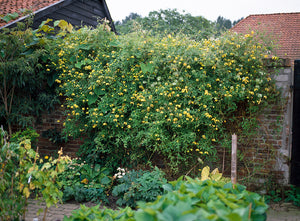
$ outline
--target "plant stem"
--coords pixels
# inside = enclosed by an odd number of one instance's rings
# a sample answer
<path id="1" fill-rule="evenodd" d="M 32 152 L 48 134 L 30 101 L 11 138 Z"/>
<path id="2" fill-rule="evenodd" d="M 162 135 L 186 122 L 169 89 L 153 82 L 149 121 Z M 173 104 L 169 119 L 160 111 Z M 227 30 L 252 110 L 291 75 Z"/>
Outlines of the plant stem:
<path id="1" fill-rule="evenodd" d="M 46 216 L 48 208 L 47 205 L 44 211 L 43 221 L 46 221 Z"/>

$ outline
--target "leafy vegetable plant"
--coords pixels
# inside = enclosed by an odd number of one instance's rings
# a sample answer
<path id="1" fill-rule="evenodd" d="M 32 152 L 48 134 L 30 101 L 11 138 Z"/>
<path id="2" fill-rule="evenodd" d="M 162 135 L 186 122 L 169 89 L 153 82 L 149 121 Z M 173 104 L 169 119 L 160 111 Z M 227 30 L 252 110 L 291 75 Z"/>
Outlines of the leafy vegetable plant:
<path id="1" fill-rule="evenodd" d="M 183 181 L 182 178 L 163 186 L 167 192 L 164 196 L 159 196 L 155 202 L 147 203 L 139 203 L 140 208 L 135 215 L 136 220 L 170 220 L 180 218 L 180 220 L 233 220 L 250 220 L 261 221 L 266 220 L 266 211 L 268 207 L 265 203 L 263 198 L 258 194 L 247 191 L 245 187 L 241 185 L 234 185 L 231 183 L 222 183 L 210 180 L 201 181 L 198 179 L 193 179 L 186 177 L 188 181 Z"/>

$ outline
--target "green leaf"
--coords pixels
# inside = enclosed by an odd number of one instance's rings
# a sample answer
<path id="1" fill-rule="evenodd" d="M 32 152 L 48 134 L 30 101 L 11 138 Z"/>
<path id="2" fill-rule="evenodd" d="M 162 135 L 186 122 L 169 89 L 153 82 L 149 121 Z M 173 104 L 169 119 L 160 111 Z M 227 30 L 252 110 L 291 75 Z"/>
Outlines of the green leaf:
<path id="1" fill-rule="evenodd" d="M 134 219 L 135 217 L 136 221 L 154 221 L 156 220 L 155 217 L 154 217 L 150 214 L 145 211 L 137 211 L 135 214 Z"/>
<path id="2" fill-rule="evenodd" d="M 77 47 L 80 49 L 87 50 L 91 49 L 92 45 L 90 44 L 81 44 Z"/>
<path id="3" fill-rule="evenodd" d="M 99 96 L 101 96 L 105 94 L 105 92 L 102 87 L 96 87 L 94 90 L 95 94 Z"/>
<path id="4" fill-rule="evenodd" d="M 115 40 L 113 42 L 112 40 L 109 44 L 109 46 L 116 47 L 120 47 L 120 45 L 121 45 L 119 41 Z"/>
<path id="5" fill-rule="evenodd" d="M 243 221 L 242 217 L 238 214 L 236 213 L 231 213 L 223 218 L 225 218 L 225 220 L 232 221 L 232 220 L 237 221 Z"/>
<path id="6" fill-rule="evenodd" d="M 82 64 L 81 62 L 77 62 L 76 64 L 75 62 L 75 67 L 79 69 L 81 68 Z"/>
<path id="7" fill-rule="evenodd" d="M 12 13 L 10 13 L 3 17 L 1 17 L 1 19 L 8 23 L 10 21 L 15 19 L 20 15 L 16 12 Z"/>
<path id="8" fill-rule="evenodd" d="M 39 26 L 39 28 L 43 28 L 41 27 L 48 23 L 52 21 L 53 21 L 53 19 L 49 19 L 48 17 L 48 19 L 42 22 Z"/>
<path id="9" fill-rule="evenodd" d="M 56 20 L 54 23 L 54 27 L 58 26 L 58 25 L 60 22 L 60 20 Z"/>
<path id="10" fill-rule="evenodd" d="M 148 73 L 146 72 L 152 73 L 154 70 L 154 65 L 150 63 L 144 64 L 146 63 L 142 63 L 140 64 L 141 68 L 141 69 L 143 73 Z"/>
<path id="11" fill-rule="evenodd" d="M 39 214 L 41 213 L 45 210 L 43 208 L 39 208 L 37 212 L 37 215 L 41 215 Z"/>
<path id="12" fill-rule="evenodd" d="M 48 169 L 52 166 L 51 165 L 50 163 L 46 163 L 42 166 L 41 171 L 43 171 L 44 169 Z"/>
<path id="13" fill-rule="evenodd" d="M 49 76 L 48 75 L 47 82 L 50 87 L 52 87 L 52 86 L 57 78 L 58 78 L 58 74 L 54 74 Z"/>
<path id="14" fill-rule="evenodd" d="M 111 183 L 111 179 L 110 179 L 106 176 L 101 179 L 101 184 L 106 185 Z"/>
<path id="15" fill-rule="evenodd" d="M 87 96 L 88 100 L 88 105 L 89 105 L 93 104 L 97 101 L 98 97 L 97 95 L 89 95 Z"/>

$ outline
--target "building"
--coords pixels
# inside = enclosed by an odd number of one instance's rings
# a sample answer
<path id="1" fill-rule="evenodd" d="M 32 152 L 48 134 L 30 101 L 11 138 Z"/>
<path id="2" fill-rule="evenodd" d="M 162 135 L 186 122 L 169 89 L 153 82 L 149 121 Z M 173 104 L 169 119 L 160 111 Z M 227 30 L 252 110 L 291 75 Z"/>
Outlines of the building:
<path id="1" fill-rule="evenodd" d="M 281 89 L 282 93 L 282 99 L 279 106 L 270 108 L 273 110 L 267 110 L 271 117 L 264 117 L 263 123 L 262 127 L 268 128 L 270 133 L 264 136 L 272 142 L 276 152 L 276 160 L 269 171 L 266 172 L 277 174 L 277 178 L 284 184 L 291 183 L 300 186 L 300 12 L 294 13 L 285 13 L 267 14 L 251 15 L 242 20 L 231 29 L 232 32 L 244 34 L 248 34 L 252 31 L 257 31 L 265 35 L 269 38 L 278 46 L 274 51 L 276 56 L 283 60 L 280 71 L 274 75 L 277 87 Z M 274 124 L 280 124 L 281 128 L 277 134 L 274 130 Z"/>
<path id="2" fill-rule="evenodd" d="M 104 19 L 108 20 L 113 31 L 116 31 L 109 11 L 105 0 L 13 0 L 15 1 L 7 0 L 0 0 L 0 13 L 1 17 L 10 14 L 17 13 L 21 15 L 12 21 L 6 22 L 2 19 L 0 21 L 0 27 L 11 27 L 17 24 L 15 22 L 21 22 L 25 20 L 29 15 L 22 16 L 21 10 L 31 12 L 34 14 L 34 18 L 32 26 L 34 29 L 38 28 L 41 23 L 49 18 L 55 20 L 64 20 L 72 24 L 73 26 L 78 27 L 86 25 L 88 26 L 95 27 L 97 26 L 100 20 Z"/>

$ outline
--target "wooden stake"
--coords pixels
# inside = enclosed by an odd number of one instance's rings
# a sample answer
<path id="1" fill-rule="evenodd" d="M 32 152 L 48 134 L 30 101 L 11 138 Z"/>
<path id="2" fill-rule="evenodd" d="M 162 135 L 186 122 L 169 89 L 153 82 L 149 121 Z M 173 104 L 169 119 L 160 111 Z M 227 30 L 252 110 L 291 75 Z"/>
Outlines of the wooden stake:
<path id="1" fill-rule="evenodd" d="M 237 176 L 237 136 L 238 135 L 234 134 L 232 136 L 232 151 L 231 168 L 231 182 L 234 184 L 236 184 Z"/>
<path id="2" fill-rule="evenodd" d="M 248 220 L 252 219 L 251 218 L 252 207 L 252 203 L 250 203 L 249 209 Z"/>

